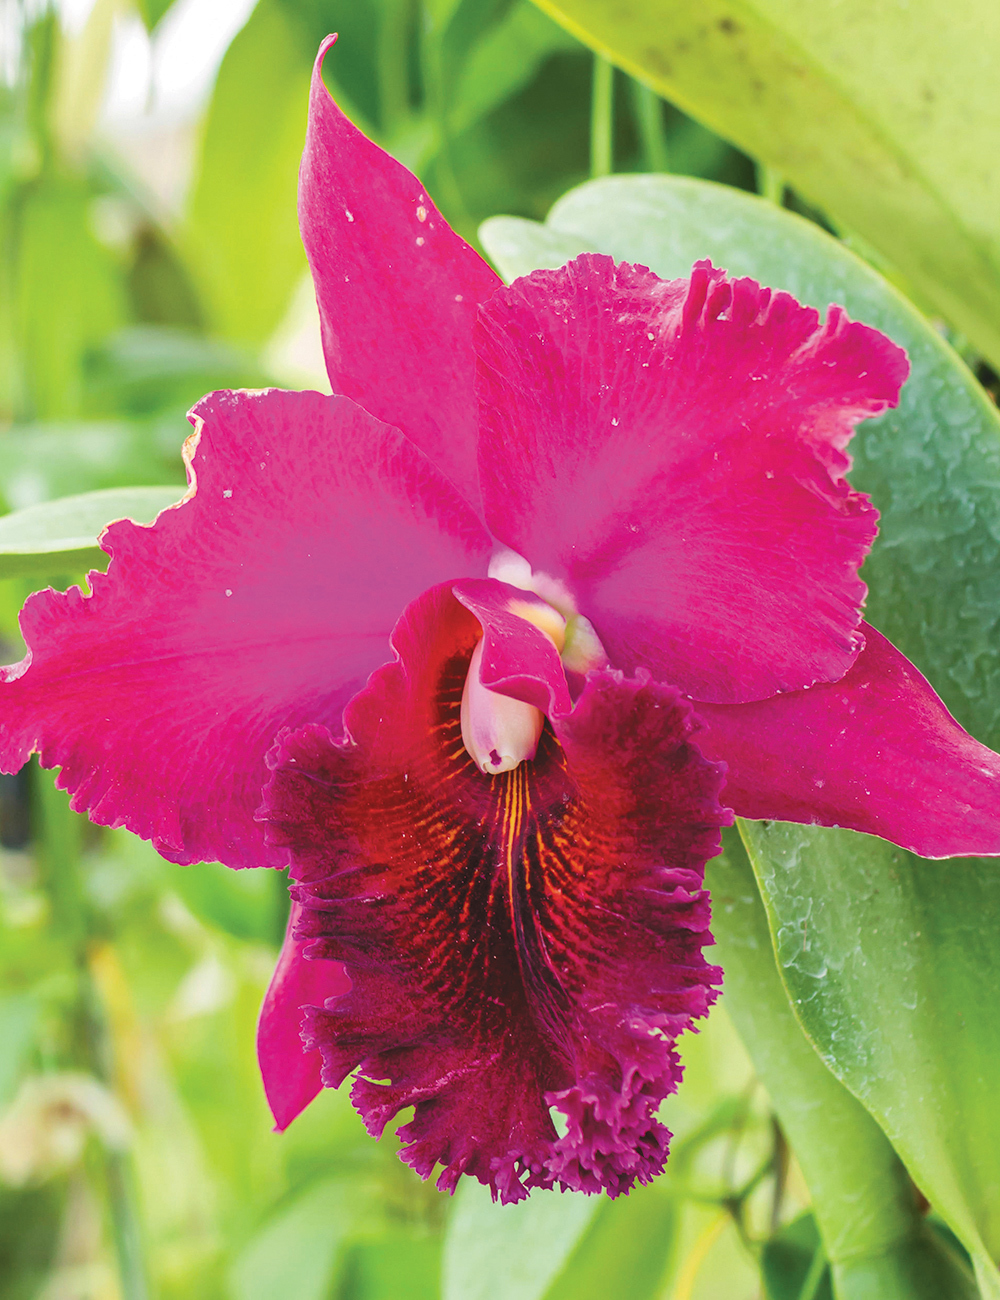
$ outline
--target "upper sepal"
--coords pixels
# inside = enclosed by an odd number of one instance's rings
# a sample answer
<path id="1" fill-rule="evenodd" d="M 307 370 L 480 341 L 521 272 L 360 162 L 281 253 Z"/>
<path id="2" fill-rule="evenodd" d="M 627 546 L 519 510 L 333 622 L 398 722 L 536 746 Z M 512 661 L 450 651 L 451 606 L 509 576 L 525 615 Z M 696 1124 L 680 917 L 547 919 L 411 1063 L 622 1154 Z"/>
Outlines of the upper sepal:
<path id="1" fill-rule="evenodd" d="M 471 503 L 478 504 L 472 328 L 478 306 L 502 283 L 486 262 L 447 225 L 418 178 L 361 133 L 338 108 L 322 81 L 322 62 L 336 37 L 323 41 L 314 66 L 307 133 L 299 180 L 299 223 L 316 290 L 327 368 L 333 390 L 350 396 L 381 419 L 401 429 L 428 454 Z"/>

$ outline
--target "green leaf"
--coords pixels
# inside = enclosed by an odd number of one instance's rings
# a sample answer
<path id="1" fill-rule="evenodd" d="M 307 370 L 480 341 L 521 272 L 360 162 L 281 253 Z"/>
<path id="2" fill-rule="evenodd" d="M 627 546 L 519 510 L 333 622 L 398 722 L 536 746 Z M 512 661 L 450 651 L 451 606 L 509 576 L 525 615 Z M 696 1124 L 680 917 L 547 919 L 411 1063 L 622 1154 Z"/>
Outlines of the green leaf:
<path id="1" fill-rule="evenodd" d="M 214 329 L 229 339 L 259 344 L 273 332 L 287 309 L 291 293 L 306 267 L 295 215 L 298 168 L 304 141 L 313 51 L 308 49 L 280 0 L 261 0 L 247 24 L 235 38 L 222 63 L 210 108 L 184 242 L 192 260 Z"/>
<path id="2" fill-rule="evenodd" d="M 218 863 L 202 863 L 193 866 L 169 864 L 166 869 L 171 884 L 191 912 L 201 920 L 238 938 L 280 944 L 284 934 L 283 915 L 287 913 L 287 882 L 283 873 L 269 870 L 257 871 L 235 871 Z"/>
<path id="3" fill-rule="evenodd" d="M 808 1182 L 827 1257 L 831 1262 L 839 1300 L 866 1300 L 873 1294 L 884 1300 L 974 1300 L 975 1289 L 971 1273 L 928 1228 L 919 1210 L 906 1168 L 871 1115 L 825 1066 L 798 1024 L 777 970 L 767 917 L 746 852 L 736 832 L 725 832 L 725 853 L 710 863 L 707 878 L 713 901 L 713 931 L 725 977 L 726 1004 L 742 1036 Z M 788 1256 L 794 1240 L 775 1243 L 768 1284 L 775 1300 L 785 1297 L 774 1276 L 780 1264 L 789 1280 L 788 1296 L 797 1298 L 815 1251 L 811 1242 L 798 1276 Z"/>
<path id="4" fill-rule="evenodd" d="M 20 1075 L 34 1042 L 39 1018 L 40 1007 L 36 998 L 22 994 L 9 994 L 0 998 L 0 1111 L 10 1102 L 16 1090 Z"/>
<path id="5" fill-rule="evenodd" d="M 870 586 L 868 617 L 924 671 L 960 721 L 987 743 L 1000 742 L 1000 656 L 996 655 L 1000 595 L 1000 418 L 962 363 L 906 300 L 869 267 L 819 228 L 754 197 L 704 182 L 674 177 L 619 177 L 584 185 L 557 203 L 544 228 L 504 218 L 486 224 L 481 237 L 507 275 L 524 272 L 536 257 L 552 257 L 552 236 L 644 264 L 665 277 L 683 276 L 699 256 L 789 292 L 820 308 L 837 301 L 855 318 L 878 326 L 906 348 L 913 368 L 898 409 L 862 426 L 853 444 L 855 485 L 871 493 L 882 514 L 881 534 L 864 571 Z M 987 1295 L 1000 1295 L 988 1257 L 1000 1255 L 1000 1108 L 996 1104 L 1000 986 L 996 938 L 1000 926 L 996 863 L 926 864 L 863 836 L 801 828 L 751 828 L 758 878 L 782 944 L 801 944 L 805 908 L 815 963 L 783 969 L 800 1018 L 832 1071 L 874 1113 L 929 1199 L 970 1251 Z"/>
<path id="6" fill-rule="evenodd" d="M 680 1214 L 677 1195 L 671 1193 L 668 1179 L 660 1179 L 651 1184 L 634 1188 L 627 1196 L 611 1200 L 602 1196 L 590 1224 L 554 1284 L 545 1294 L 545 1300 L 607 1300 L 611 1296 L 627 1296 L 629 1300 L 653 1300 L 661 1294 L 664 1273 L 676 1243 Z"/>
<path id="7" fill-rule="evenodd" d="M 84 367 L 90 353 L 125 321 L 124 277 L 107 250 L 89 232 L 90 195 L 84 186 L 68 181 L 46 179 L 25 190 L 16 212 L 17 266 L 14 294 L 15 337 L 20 350 L 28 410 L 39 419 L 74 416 L 81 412 L 84 389 Z"/>
<path id="8" fill-rule="evenodd" d="M 800 1300 L 804 1286 L 809 1279 L 821 1242 L 815 1219 L 811 1212 L 802 1215 L 765 1243 L 761 1259 L 761 1270 L 766 1290 L 767 1300 Z M 833 1300 L 829 1272 L 827 1268 L 813 1293 L 815 1300 Z"/>
<path id="9" fill-rule="evenodd" d="M 58 422 L 15 425 L 0 435 L 0 484 L 5 501 L 13 510 L 35 505 L 44 500 L 107 487 L 125 487 L 134 482 L 178 483 L 178 495 L 183 491 L 184 473 L 180 455 L 181 440 L 189 427 L 181 414 L 165 428 L 162 443 L 147 426 L 119 421 Z"/>
<path id="10" fill-rule="evenodd" d="M 352 1300 L 434 1300 L 439 1300 L 441 1237 L 408 1233 L 396 1230 L 350 1245 L 345 1261 L 339 1295 Z"/>
<path id="11" fill-rule="evenodd" d="M 66 1197 L 64 1187 L 60 1183 L 49 1182 L 39 1187 L 13 1190 L 0 1187 L 0 1300 L 34 1300 L 40 1293 L 54 1260 L 59 1242 L 59 1231 Z"/>
<path id="12" fill-rule="evenodd" d="M 932 0 L 911 0 L 905 10 L 856 0 L 682 0 L 665 6 L 656 0 L 537 0 L 538 4 L 580 38 L 719 133 L 782 174 L 804 196 L 877 247 L 997 364 L 1000 359 L 1000 170 L 982 163 L 992 156 L 1000 126 L 1000 99 L 991 91 L 1000 79 L 1000 9 L 990 0 L 965 0 L 958 8 Z"/>
<path id="13" fill-rule="evenodd" d="M 43 503 L 0 517 L 0 578 L 28 575 L 76 572 L 107 563 L 108 556 L 95 544 L 97 537 L 109 522 L 129 517 L 139 523 L 149 523 L 163 509 L 179 500 L 180 490 L 170 487 L 135 487 L 106 489 Z"/>
<path id="14" fill-rule="evenodd" d="M 749 821 L 741 826 L 767 906 L 781 972 L 798 1016 L 828 1066 L 872 1112 L 899 1151 L 917 1183 L 973 1256 L 986 1297 L 1000 1296 L 1000 1276 L 988 1260 L 1000 1257 L 1000 1119 L 996 1083 L 1000 1060 L 1000 963 L 997 958 L 997 935 L 1000 931 L 1000 876 L 995 862 L 968 859 L 945 863 L 923 861 L 883 841 L 846 831 Z"/>
<path id="15" fill-rule="evenodd" d="M 138 0 L 138 8 L 148 31 L 152 31 L 164 16 L 171 6 L 174 0 Z"/>
<path id="16" fill-rule="evenodd" d="M 451 130 L 456 133 L 462 131 L 526 86 L 536 74 L 546 58 L 556 51 L 578 49 L 578 43 L 527 0 L 519 0 L 501 22 L 491 27 L 472 50 L 464 62 L 457 79 L 450 116 Z"/>
<path id="17" fill-rule="evenodd" d="M 274 1300 L 274 1296 L 286 1296 L 295 1300 L 327 1300 L 345 1237 L 352 1227 L 356 1216 L 352 1185 L 345 1178 L 331 1178 L 314 1185 L 267 1221 L 233 1264 L 229 1277 L 229 1293 L 233 1300 Z"/>
<path id="18" fill-rule="evenodd" d="M 442 1300 L 542 1300 L 550 1284 L 560 1272 L 597 1211 L 599 1199 L 575 1193 L 536 1195 L 516 1205 L 494 1205 L 489 1190 L 466 1178 L 457 1193 L 444 1247 Z"/>

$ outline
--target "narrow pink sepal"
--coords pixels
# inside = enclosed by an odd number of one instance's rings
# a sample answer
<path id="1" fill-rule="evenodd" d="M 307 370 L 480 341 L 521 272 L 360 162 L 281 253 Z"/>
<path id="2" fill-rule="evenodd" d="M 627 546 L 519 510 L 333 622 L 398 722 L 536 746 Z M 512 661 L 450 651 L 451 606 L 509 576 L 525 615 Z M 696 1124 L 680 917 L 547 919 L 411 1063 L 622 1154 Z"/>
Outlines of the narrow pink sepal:
<path id="1" fill-rule="evenodd" d="M 560 270 L 536 272 L 495 293 L 481 310 L 475 333 L 482 422 L 480 473 L 487 522 L 497 538 L 569 588 L 616 666 L 629 673 L 639 664 L 698 701 L 740 702 L 841 678 L 861 647 L 857 629 L 866 588 L 857 572 L 875 534 L 877 512 L 847 481 L 846 445 L 857 422 L 894 404 L 908 367 L 904 353 L 884 336 L 831 308 L 826 321 L 788 296 L 698 263 L 689 280 L 664 282 L 646 269 L 587 253 Z"/>
<path id="2" fill-rule="evenodd" d="M 258 1058 L 266 1097 L 274 1118 L 276 1131 L 283 1131 L 310 1103 L 322 1088 L 321 1073 L 322 1058 L 318 1049 L 307 1050 L 302 1040 L 301 1031 L 305 1008 L 324 1008 L 329 1000 L 350 992 L 351 982 L 342 964 L 322 958 L 306 958 L 302 952 L 311 942 L 294 938 L 301 906 L 293 901 L 282 949 L 262 1006 L 257 1029 Z"/>
<path id="3" fill-rule="evenodd" d="M 1000 757 L 964 732 L 925 679 L 876 629 L 862 623 L 867 645 L 842 681 L 743 705 L 697 705 L 704 727 L 697 740 L 705 756 L 728 764 L 724 800 L 742 817 L 840 826 L 877 835 L 927 858 L 1000 855 Z"/>
<path id="4" fill-rule="evenodd" d="M 491 543 L 472 511 L 418 448 L 345 397 L 271 391 L 213 394 L 194 409 L 201 428 L 186 445 L 194 492 L 147 527 L 124 521 L 107 528 L 101 544 L 113 557 L 107 575 L 91 574 L 92 593 L 42 591 L 29 599 L 20 619 L 29 654 L 0 675 L 0 767 L 15 771 L 37 749 L 44 767 L 62 766 L 59 784 L 72 792 L 72 806 L 100 824 L 129 827 L 174 862 L 218 859 L 234 867 L 282 865 L 285 859 L 267 848 L 254 815 L 266 777 L 264 758 L 279 728 L 318 720 L 339 728 L 341 709 L 374 669 L 390 657 L 389 634 L 412 595 L 457 573 L 484 573 Z"/>
<path id="5" fill-rule="evenodd" d="M 381 419 L 400 428 L 432 458 L 471 502 L 478 503 L 476 459 L 477 419 L 473 388 L 475 364 L 471 333 L 478 306 L 503 283 L 477 253 L 448 227 L 417 178 L 356 129 L 336 105 L 321 79 L 322 62 L 337 37 L 329 36 L 322 44 L 314 67 L 307 134 L 299 181 L 299 222 L 317 294 L 327 368 L 334 391 L 347 394 Z"/>

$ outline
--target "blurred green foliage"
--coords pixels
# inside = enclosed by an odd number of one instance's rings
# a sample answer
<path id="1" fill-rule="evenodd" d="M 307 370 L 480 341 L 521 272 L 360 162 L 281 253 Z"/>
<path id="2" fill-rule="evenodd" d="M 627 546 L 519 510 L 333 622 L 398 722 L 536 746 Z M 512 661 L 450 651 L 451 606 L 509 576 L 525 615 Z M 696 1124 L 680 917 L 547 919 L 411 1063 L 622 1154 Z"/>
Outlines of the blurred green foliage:
<path id="1" fill-rule="evenodd" d="M 663 1113 L 676 1138 L 667 1175 L 619 1202 L 543 1195 L 502 1211 L 474 1184 L 450 1201 L 399 1163 L 392 1137 L 372 1143 L 343 1093 L 324 1092 L 284 1136 L 271 1133 L 253 1051 L 255 1020 L 283 932 L 289 897 L 281 874 L 171 865 L 123 830 L 95 830 L 71 813 L 48 773 L 0 778 L 0 1299 L 182 1300 L 478 1300 L 752 1300 L 821 1299 L 831 1294 L 803 1179 L 724 1009 L 684 1045 L 687 1079 Z M 295 220 L 295 188 L 312 63 L 321 37 L 340 31 L 323 73 L 346 111 L 382 145 L 419 174 L 447 218 L 474 243 L 480 221 L 500 211 L 537 220 L 591 169 L 593 55 L 527 0 L 260 0 L 224 55 L 210 100 L 196 121 L 142 139 L 153 165 L 186 148 L 190 174 L 176 205 L 156 193 L 100 113 L 116 20 L 131 14 L 159 39 L 172 16 L 164 0 L 97 0 L 86 26 L 71 37 L 51 10 L 10 2 L 0 111 L 0 506 L 25 513 L 0 524 L 0 632 L 10 661 L 21 653 L 15 613 L 31 586 L 12 560 L 24 520 L 53 520 L 48 554 L 33 570 L 59 586 L 77 580 L 90 552 L 60 544 L 94 526 L 94 500 L 32 514 L 45 501 L 136 486 L 182 490 L 186 409 L 206 391 L 315 376 L 315 362 L 286 343 L 309 329 L 305 266 Z M 667 170 L 754 189 L 755 168 L 743 154 L 631 79 L 615 72 L 606 121 L 615 173 Z"/>

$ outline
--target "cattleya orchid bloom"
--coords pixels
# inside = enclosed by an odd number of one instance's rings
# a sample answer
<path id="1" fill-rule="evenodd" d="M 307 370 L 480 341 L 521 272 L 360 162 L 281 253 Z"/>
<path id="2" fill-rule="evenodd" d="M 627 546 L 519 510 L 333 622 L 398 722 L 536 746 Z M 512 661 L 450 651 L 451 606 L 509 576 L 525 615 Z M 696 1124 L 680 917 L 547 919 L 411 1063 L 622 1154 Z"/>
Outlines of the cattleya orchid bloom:
<path id="1" fill-rule="evenodd" d="M 862 616 L 860 566 L 876 532 L 876 510 L 845 478 L 854 425 L 896 403 L 908 362 L 893 342 L 832 306 L 827 316 L 702 262 L 680 282 L 594 254 L 505 285 L 448 227 L 414 177 L 360 134 L 335 107 L 319 75 L 326 42 L 316 63 L 300 189 L 301 227 L 315 283 L 333 396 L 275 391 L 213 393 L 193 409 L 188 495 L 149 526 L 118 521 L 101 538 L 112 564 L 82 592 L 35 594 L 21 616 L 28 655 L 5 673 L 0 758 L 13 771 L 35 750 L 97 823 L 128 826 L 179 864 L 216 858 L 234 867 L 292 867 L 293 917 L 260 1021 L 260 1064 L 278 1127 L 285 1127 L 319 1090 L 356 1073 L 352 1097 L 373 1134 L 407 1106 L 403 1159 L 450 1190 L 468 1172 L 509 1202 L 540 1186 L 620 1193 L 662 1169 L 670 1136 L 656 1112 L 681 1075 L 675 1040 L 715 999 L 721 973 L 704 959 L 710 919 L 702 872 L 732 814 L 842 825 L 883 836 L 927 856 L 1000 853 L 1000 759 L 963 732 L 922 677 Z"/>

